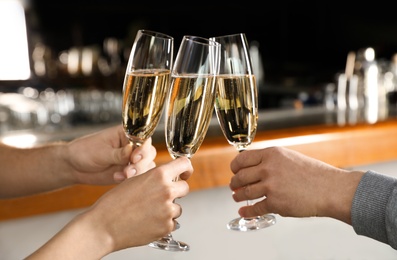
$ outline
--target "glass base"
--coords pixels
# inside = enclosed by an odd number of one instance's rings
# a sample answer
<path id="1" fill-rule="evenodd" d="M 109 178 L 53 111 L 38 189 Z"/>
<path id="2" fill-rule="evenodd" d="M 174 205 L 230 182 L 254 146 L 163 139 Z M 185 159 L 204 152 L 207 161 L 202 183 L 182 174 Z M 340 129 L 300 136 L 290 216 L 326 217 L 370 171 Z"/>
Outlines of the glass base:
<path id="1" fill-rule="evenodd" d="M 252 218 L 238 218 L 234 219 L 227 224 L 227 228 L 231 230 L 240 231 L 250 231 L 257 230 L 271 226 L 275 224 L 276 224 L 276 220 L 275 216 L 268 214 L 265 215 Z"/>
<path id="2" fill-rule="evenodd" d="M 173 237 L 169 235 L 160 239 L 149 244 L 150 247 L 163 250 L 169 251 L 180 252 L 189 251 L 190 247 L 190 246 L 183 242 L 177 241 L 172 238 Z"/>

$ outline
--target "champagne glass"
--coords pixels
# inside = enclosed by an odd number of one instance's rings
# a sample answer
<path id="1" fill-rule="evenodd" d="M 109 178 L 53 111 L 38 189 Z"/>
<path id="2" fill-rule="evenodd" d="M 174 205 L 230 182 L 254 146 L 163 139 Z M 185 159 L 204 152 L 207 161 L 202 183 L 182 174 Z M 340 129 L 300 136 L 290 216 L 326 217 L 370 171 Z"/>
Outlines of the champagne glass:
<path id="1" fill-rule="evenodd" d="M 203 38 L 195 36 L 184 36 L 180 45 L 172 72 L 171 77 L 171 89 L 166 107 L 165 118 L 165 136 L 167 149 L 173 159 L 184 156 L 190 159 L 198 150 L 203 141 L 209 126 L 213 113 L 215 97 L 215 77 L 219 69 L 219 55 L 220 45 L 213 41 Z M 188 251 L 190 247 L 185 243 L 173 240 L 171 233 L 157 242 L 156 246 L 159 248 L 172 251 Z M 178 181 L 177 177 L 174 181 Z"/>
<path id="2" fill-rule="evenodd" d="M 122 118 L 122 122 L 125 133 L 130 143 L 134 147 L 138 147 L 142 145 L 145 140 L 152 136 L 158 124 L 164 109 L 165 100 L 169 89 L 173 55 L 174 40 L 171 36 L 158 32 L 146 30 L 139 30 L 133 44 L 126 69 L 123 87 Z M 148 245 L 152 246 L 153 242 Z"/>
<path id="3" fill-rule="evenodd" d="M 134 41 L 129 58 L 125 74 L 123 86 L 122 122 L 125 133 L 131 145 L 137 147 L 141 146 L 143 142 L 152 136 L 161 118 L 167 93 L 169 89 L 170 77 L 172 65 L 174 37 L 158 32 L 146 30 L 139 30 Z"/>
<path id="4" fill-rule="evenodd" d="M 217 87 L 215 107 L 216 115 L 222 131 L 228 142 L 232 145 L 240 152 L 244 151 L 252 142 L 256 134 L 258 114 L 258 102 L 256 82 L 252 67 L 247 40 L 244 33 L 229 35 L 210 38 L 221 44 L 220 70 L 217 79 Z M 231 230 L 242 231 L 247 231 L 256 230 L 270 226 L 276 223 L 276 218 L 272 215 L 268 214 L 251 218 L 238 218 L 234 219 L 227 224 L 227 228 Z M 252 205 L 251 201 L 247 201 L 247 205 Z"/>

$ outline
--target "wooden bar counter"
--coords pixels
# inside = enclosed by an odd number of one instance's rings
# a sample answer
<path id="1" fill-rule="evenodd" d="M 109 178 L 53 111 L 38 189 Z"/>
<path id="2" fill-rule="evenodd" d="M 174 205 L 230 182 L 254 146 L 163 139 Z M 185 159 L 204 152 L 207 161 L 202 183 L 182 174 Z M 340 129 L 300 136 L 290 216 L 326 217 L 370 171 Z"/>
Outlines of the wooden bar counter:
<path id="1" fill-rule="evenodd" d="M 249 149 L 255 149 L 273 146 L 285 146 L 339 167 L 347 168 L 355 166 L 388 161 L 397 159 L 397 119 L 391 118 L 373 124 L 363 123 L 341 126 L 337 124 L 328 124 L 324 123 L 311 125 L 289 127 L 281 129 L 263 130 L 259 127 L 255 140 Z M 5 220 L 70 209 L 86 207 L 92 204 L 105 192 L 113 186 L 95 186 L 78 185 L 51 192 L 27 197 L 5 200 L 0 200 L 0 220 Z M 189 180 L 190 190 L 199 190 L 228 185 L 232 174 L 229 168 L 230 161 L 236 156 L 237 152 L 232 146 L 228 144 L 223 136 L 219 134 L 207 135 L 201 147 L 192 159 L 195 171 Z M 164 142 L 155 142 L 158 154 L 156 160 L 157 166 L 172 159 L 166 149 Z"/>

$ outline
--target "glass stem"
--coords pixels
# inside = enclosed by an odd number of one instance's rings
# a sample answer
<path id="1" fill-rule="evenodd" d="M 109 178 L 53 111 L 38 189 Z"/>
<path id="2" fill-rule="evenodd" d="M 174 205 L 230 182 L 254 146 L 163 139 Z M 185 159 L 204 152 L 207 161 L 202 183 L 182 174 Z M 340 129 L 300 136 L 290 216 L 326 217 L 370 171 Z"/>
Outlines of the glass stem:
<path id="1" fill-rule="evenodd" d="M 143 140 L 142 142 L 138 142 L 131 140 L 129 140 L 129 142 L 133 149 L 134 150 L 139 147 L 143 144 Z"/>
<path id="2" fill-rule="evenodd" d="M 253 204 L 251 200 L 247 200 L 247 202 L 246 200 L 247 206 L 251 206 Z M 238 148 L 238 152 L 240 153 L 246 150 L 244 149 L 246 148 Z"/>

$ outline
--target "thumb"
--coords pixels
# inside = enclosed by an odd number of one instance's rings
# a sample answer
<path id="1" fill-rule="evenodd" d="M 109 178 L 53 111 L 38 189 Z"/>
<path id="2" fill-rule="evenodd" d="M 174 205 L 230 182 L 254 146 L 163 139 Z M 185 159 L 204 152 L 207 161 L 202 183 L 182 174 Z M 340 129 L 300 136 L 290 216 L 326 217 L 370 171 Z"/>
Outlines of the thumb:
<path id="1" fill-rule="evenodd" d="M 115 149 L 113 155 L 113 161 L 112 163 L 116 165 L 125 165 L 129 162 L 132 151 L 132 146 L 129 144 L 126 145 L 120 148 Z"/>

